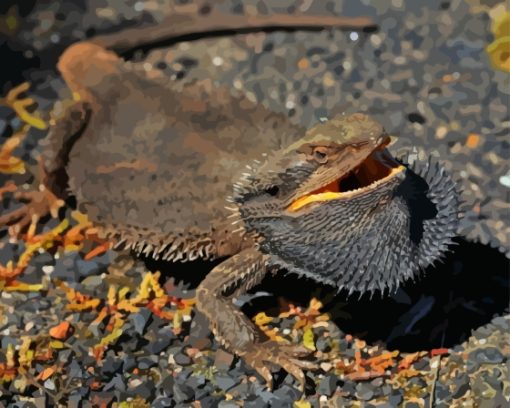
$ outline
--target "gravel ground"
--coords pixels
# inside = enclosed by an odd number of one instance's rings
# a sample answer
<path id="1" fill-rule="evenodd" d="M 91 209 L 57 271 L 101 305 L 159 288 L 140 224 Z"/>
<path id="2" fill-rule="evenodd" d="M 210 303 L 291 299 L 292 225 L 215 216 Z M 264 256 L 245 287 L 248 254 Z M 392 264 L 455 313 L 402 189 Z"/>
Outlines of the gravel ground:
<path id="1" fill-rule="evenodd" d="M 321 370 L 308 373 L 305 395 L 298 392 L 291 377 L 277 372 L 274 392 L 265 390 L 251 368 L 216 345 L 203 317 L 193 311 L 193 289 L 213 264 L 168 265 L 152 262 L 133 262 L 129 256 L 111 251 L 88 260 L 84 259 L 95 244 L 89 242 L 73 251 L 72 233 L 59 234 L 58 245 L 36 252 L 19 280 L 32 286 L 29 291 L 2 291 L 0 301 L 0 402 L 6 406 L 108 406 L 115 403 L 127 406 L 228 407 L 335 407 L 507 406 L 510 396 L 508 365 L 510 324 L 508 313 L 509 199 L 509 74 L 492 67 L 485 49 L 494 40 L 487 7 L 460 2 L 380 1 L 348 7 L 341 2 L 278 2 L 278 8 L 259 1 L 245 2 L 224 1 L 217 6 L 227 12 L 289 12 L 309 5 L 309 12 L 372 16 L 379 29 L 372 31 L 273 32 L 201 39 L 133 54 L 135 68 L 166 76 L 178 87 L 197 78 L 213 78 L 218 84 L 227 84 L 276 111 L 285 112 L 294 122 L 309 126 L 336 111 L 365 111 L 382 122 L 389 133 L 399 137 L 392 149 L 398 152 L 417 147 L 417 153 L 437 156 L 452 171 L 462 187 L 465 211 L 457 247 L 440 266 L 427 271 L 422 281 L 403 286 L 393 297 L 383 299 L 347 298 L 345 294 L 288 275 L 266 280 L 255 292 L 239 300 L 244 310 L 272 335 L 307 343 L 321 362 Z M 154 23 L 173 12 L 174 4 L 161 1 L 37 2 L 8 44 L 24 51 L 27 69 L 22 74 L 33 85 L 29 91 L 44 119 L 56 100 L 69 98 L 66 87 L 51 68 L 65 44 L 97 33 L 117 30 L 138 23 Z M 29 170 L 36 165 L 38 142 L 46 132 L 32 128 L 12 154 L 25 160 Z M 12 140 L 24 124 L 11 108 L 0 106 L 0 142 Z M 4 265 L 30 247 L 31 242 L 11 242 L 6 235 L 0 243 L 0 263 Z M 0 177 L 1 185 L 11 180 L 20 185 L 33 181 L 29 172 Z M 17 206 L 9 192 L 2 195 L 4 209 Z M 44 232 L 58 226 L 58 219 L 45 223 Z M 163 272 L 161 276 L 144 273 L 145 267 Z M 68 210 L 65 216 L 76 225 L 76 215 Z M 40 58 L 41 68 L 30 68 L 34 58 Z"/>

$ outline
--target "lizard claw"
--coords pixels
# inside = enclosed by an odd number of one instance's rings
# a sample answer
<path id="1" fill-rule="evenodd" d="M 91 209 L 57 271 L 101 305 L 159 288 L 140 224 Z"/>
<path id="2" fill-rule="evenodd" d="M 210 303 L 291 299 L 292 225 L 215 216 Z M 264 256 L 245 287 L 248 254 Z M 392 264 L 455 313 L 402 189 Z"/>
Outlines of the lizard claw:
<path id="1" fill-rule="evenodd" d="M 295 378 L 299 383 L 299 387 L 300 391 L 304 391 L 305 383 L 305 376 L 302 370 L 311 370 L 319 368 L 314 362 L 301 359 L 304 357 L 310 355 L 311 351 L 303 346 L 289 345 L 283 345 L 274 341 L 267 341 L 262 343 L 258 343 L 251 346 L 250 350 L 242 354 L 243 359 L 257 371 L 262 376 L 270 390 L 273 388 L 273 378 L 268 363 L 272 363 L 281 367 Z"/>
<path id="2" fill-rule="evenodd" d="M 25 203 L 26 204 L 19 208 L 0 216 L 0 227 L 9 226 L 9 233 L 14 236 L 18 236 L 20 232 L 26 230 L 29 226 L 34 225 L 43 217 L 49 214 L 54 218 L 58 217 L 58 210 L 64 205 L 64 201 L 58 198 L 45 188 L 40 190 L 22 191 L 18 191 L 13 194 L 15 199 Z"/>

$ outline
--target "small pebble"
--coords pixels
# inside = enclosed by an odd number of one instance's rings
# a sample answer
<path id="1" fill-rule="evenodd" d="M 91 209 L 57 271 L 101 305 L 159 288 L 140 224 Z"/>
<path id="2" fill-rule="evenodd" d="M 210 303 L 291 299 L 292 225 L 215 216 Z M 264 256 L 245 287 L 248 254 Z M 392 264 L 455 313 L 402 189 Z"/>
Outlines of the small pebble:
<path id="1" fill-rule="evenodd" d="M 318 387 L 317 388 L 317 392 L 322 395 L 331 396 L 334 392 L 336 389 L 338 382 L 338 378 L 334 375 L 326 375 L 320 382 Z"/>
<path id="2" fill-rule="evenodd" d="M 193 389 L 185 384 L 181 384 L 175 383 L 173 387 L 174 396 L 176 401 L 179 402 L 190 402 L 193 398 L 195 393 Z"/>
<path id="3" fill-rule="evenodd" d="M 494 347 L 488 347 L 484 348 L 475 350 L 469 354 L 468 359 L 473 360 L 481 364 L 486 364 L 484 363 L 493 364 L 501 363 L 504 358 L 500 351 Z"/>
<path id="4" fill-rule="evenodd" d="M 174 356 L 174 360 L 176 364 L 183 366 L 187 366 L 191 364 L 192 363 L 192 359 L 181 351 L 175 355 Z"/>

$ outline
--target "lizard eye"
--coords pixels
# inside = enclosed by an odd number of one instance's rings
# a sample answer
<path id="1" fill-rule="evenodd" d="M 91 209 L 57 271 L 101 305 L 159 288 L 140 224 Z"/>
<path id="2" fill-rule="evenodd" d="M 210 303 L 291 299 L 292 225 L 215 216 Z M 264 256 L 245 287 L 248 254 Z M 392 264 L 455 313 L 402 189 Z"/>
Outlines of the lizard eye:
<path id="1" fill-rule="evenodd" d="M 316 161 L 321 164 L 325 164 L 328 160 L 326 149 L 327 148 L 321 147 L 316 147 L 313 152 L 313 156 Z"/>
<path id="2" fill-rule="evenodd" d="M 267 188 L 266 187 L 265 191 L 267 194 L 274 197 L 275 196 L 278 194 L 279 190 L 278 186 L 272 186 Z"/>

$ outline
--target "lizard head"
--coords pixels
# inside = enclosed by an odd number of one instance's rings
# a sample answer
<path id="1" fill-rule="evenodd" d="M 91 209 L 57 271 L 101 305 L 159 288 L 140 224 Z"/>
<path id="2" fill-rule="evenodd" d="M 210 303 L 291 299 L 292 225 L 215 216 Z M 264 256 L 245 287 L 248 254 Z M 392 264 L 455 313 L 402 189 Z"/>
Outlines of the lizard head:
<path id="1" fill-rule="evenodd" d="M 430 163 L 414 169 L 393 158 L 386 148 L 390 139 L 380 124 L 362 114 L 338 116 L 309 130 L 302 139 L 270 155 L 264 163 L 250 167 L 251 171 L 235 186 L 234 198 L 247 231 L 259 237 L 260 249 L 271 256 L 271 261 L 274 265 L 350 291 L 357 290 L 361 292 L 396 288 L 400 282 L 413 277 L 423 268 L 434 262 L 446 249 L 456 231 L 458 219 L 458 197 L 454 184 L 442 167 Z"/>
<path id="2" fill-rule="evenodd" d="M 235 198 L 245 216 L 250 219 L 283 215 L 291 217 L 298 217 L 305 213 L 312 213 L 323 203 L 336 200 L 346 201 L 397 178 L 402 178 L 404 167 L 391 156 L 386 149 L 390 139 L 380 124 L 363 114 L 354 114 L 348 116 L 340 115 L 324 123 L 319 124 L 307 131 L 304 137 L 274 153 L 261 165 L 250 166 L 251 173 L 245 173 L 245 177 L 233 187 L 236 191 Z"/>

